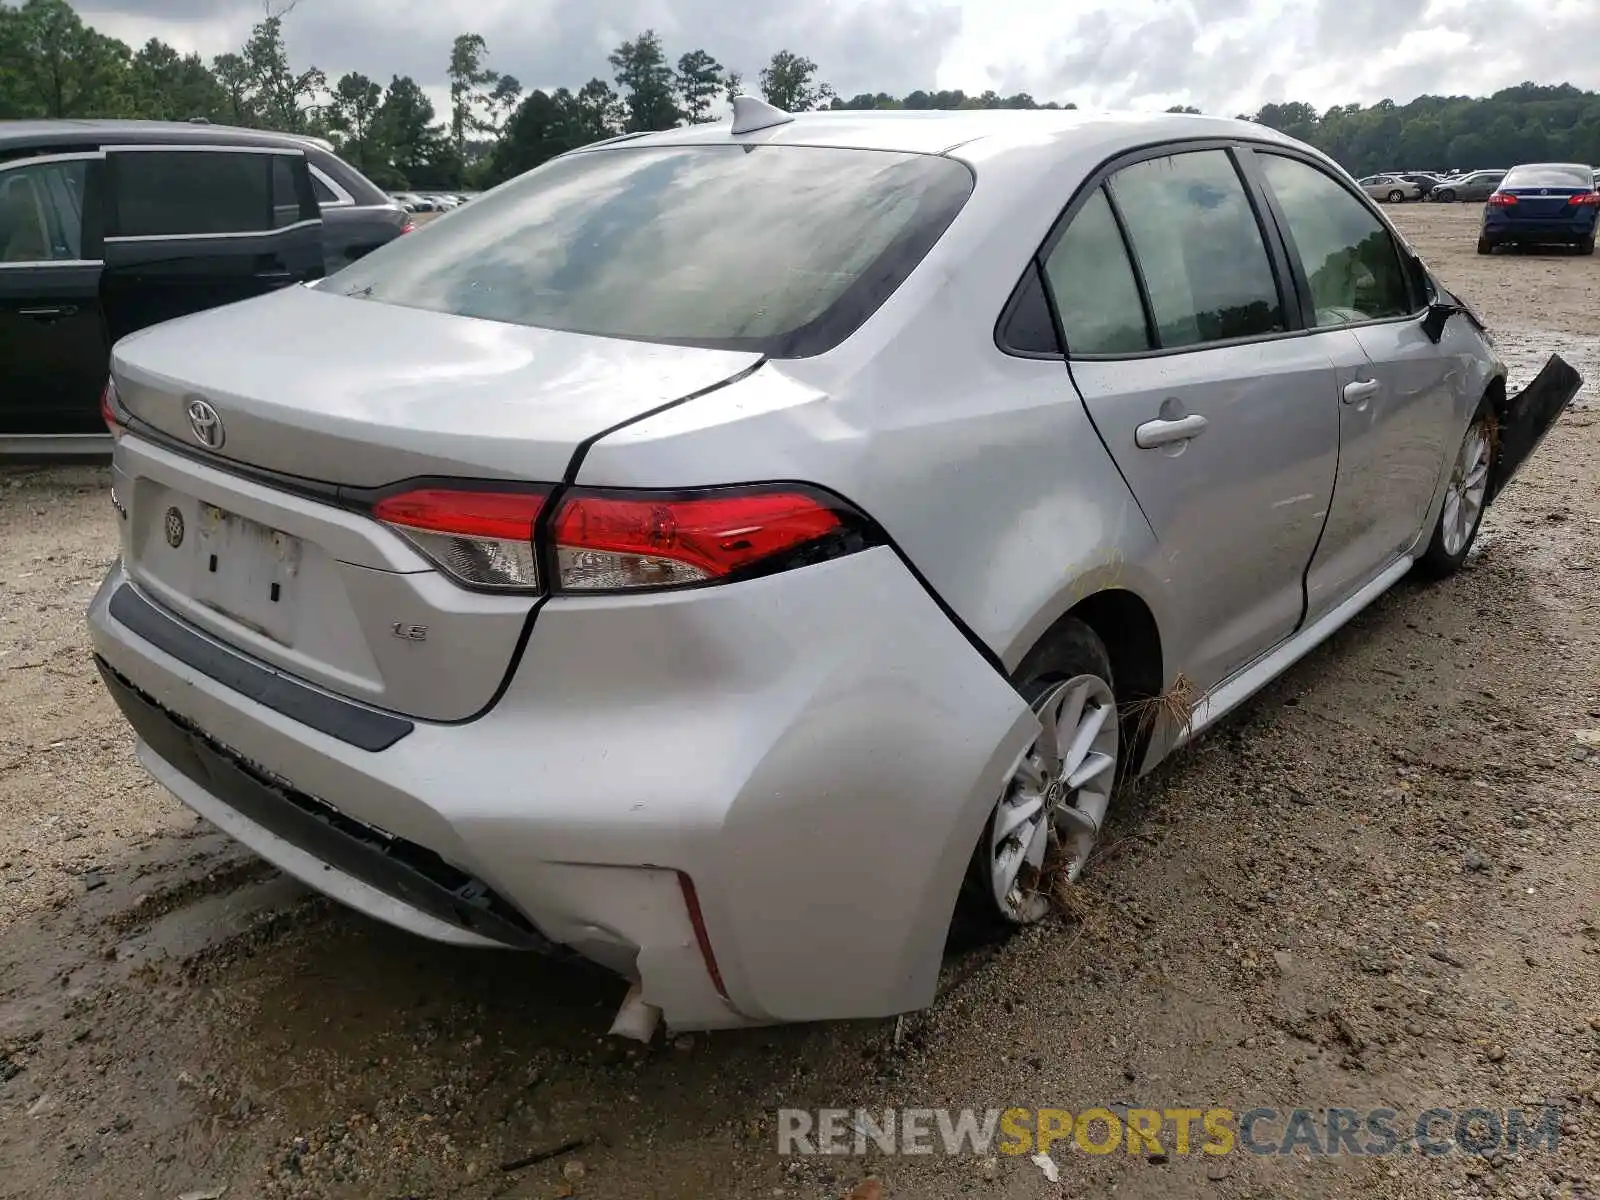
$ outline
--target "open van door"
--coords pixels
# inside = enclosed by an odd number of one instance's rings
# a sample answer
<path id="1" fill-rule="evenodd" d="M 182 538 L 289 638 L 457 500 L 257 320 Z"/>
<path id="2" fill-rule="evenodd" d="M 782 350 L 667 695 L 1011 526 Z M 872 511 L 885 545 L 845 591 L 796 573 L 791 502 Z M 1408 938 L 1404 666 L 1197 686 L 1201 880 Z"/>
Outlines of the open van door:
<path id="1" fill-rule="evenodd" d="M 0 162 L 0 453 L 100 451 L 107 440 L 98 401 L 107 376 L 109 346 L 101 316 L 103 156 L 97 151 L 37 155 Z"/>
<path id="2" fill-rule="evenodd" d="M 321 277 L 324 272 L 321 219 L 303 150 L 244 144 L 149 144 L 105 147 L 108 196 L 102 294 L 111 341 L 152 324 Z"/>

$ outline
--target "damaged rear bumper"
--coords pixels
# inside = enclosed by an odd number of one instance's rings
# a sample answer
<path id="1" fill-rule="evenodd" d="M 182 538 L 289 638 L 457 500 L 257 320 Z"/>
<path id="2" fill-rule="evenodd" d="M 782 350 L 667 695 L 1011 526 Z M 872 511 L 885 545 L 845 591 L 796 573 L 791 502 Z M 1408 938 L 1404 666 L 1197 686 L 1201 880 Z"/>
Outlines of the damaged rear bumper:
<path id="1" fill-rule="evenodd" d="M 1498 451 L 1489 481 L 1487 501 L 1493 501 L 1531 455 L 1581 388 L 1583 380 L 1577 371 L 1558 355 L 1552 355 L 1532 382 L 1508 401 L 1500 420 Z"/>
<path id="2" fill-rule="evenodd" d="M 406 735 L 370 750 L 297 719 L 272 691 L 234 686 L 185 658 L 184 645 L 126 624 L 112 598 L 136 584 L 115 566 L 89 612 L 91 635 L 109 690 L 139 732 L 141 762 L 180 799 L 273 863 L 356 909 L 421 935 L 460 945 L 572 950 L 636 983 L 622 1016 L 646 1004 L 677 1030 L 891 1015 L 931 1002 L 954 898 L 987 814 L 1038 724 L 1023 698 L 970 645 L 891 550 L 879 548 L 769 578 L 677 594 L 551 600 L 542 610 L 505 696 L 479 720 L 452 725 L 415 720 Z"/>

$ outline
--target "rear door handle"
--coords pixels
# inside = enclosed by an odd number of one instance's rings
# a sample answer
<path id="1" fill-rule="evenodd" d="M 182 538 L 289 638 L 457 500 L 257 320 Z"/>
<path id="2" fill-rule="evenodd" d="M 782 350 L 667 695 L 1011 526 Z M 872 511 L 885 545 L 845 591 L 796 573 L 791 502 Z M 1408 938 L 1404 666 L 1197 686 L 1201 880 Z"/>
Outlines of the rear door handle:
<path id="1" fill-rule="evenodd" d="M 1198 414 L 1193 414 L 1174 420 L 1159 419 L 1140 424 L 1135 431 L 1135 444 L 1140 448 L 1148 449 L 1186 441 L 1202 433 L 1208 426 L 1207 418 Z"/>
<path id="2" fill-rule="evenodd" d="M 43 306 L 23 308 L 18 310 L 20 316 L 37 320 L 52 320 L 73 315 L 77 312 L 77 307 L 73 305 L 61 305 L 59 306 Z"/>
<path id="3" fill-rule="evenodd" d="M 1346 405 L 1358 405 L 1363 404 L 1377 395 L 1381 387 L 1380 383 L 1375 380 L 1365 380 L 1348 383 L 1343 390 L 1343 400 Z"/>
<path id="4" fill-rule="evenodd" d="M 255 273 L 255 279 L 263 283 L 276 286 L 282 286 L 295 282 L 295 276 L 291 271 L 285 270 L 277 271 L 264 271 Z"/>

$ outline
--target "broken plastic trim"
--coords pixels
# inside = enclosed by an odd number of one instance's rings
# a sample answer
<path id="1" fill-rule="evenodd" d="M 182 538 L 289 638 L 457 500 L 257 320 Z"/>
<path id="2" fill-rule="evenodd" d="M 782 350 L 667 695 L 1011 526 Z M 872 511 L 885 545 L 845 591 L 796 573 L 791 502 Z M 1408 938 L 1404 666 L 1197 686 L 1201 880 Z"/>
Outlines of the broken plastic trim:
<path id="1" fill-rule="evenodd" d="M 1490 474 L 1486 503 L 1492 503 L 1534 451 L 1581 388 L 1583 381 L 1581 375 L 1559 355 L 1553 354 L 1533 381 L 1507 403 L 1499 424 L 1499 450 Z"/>

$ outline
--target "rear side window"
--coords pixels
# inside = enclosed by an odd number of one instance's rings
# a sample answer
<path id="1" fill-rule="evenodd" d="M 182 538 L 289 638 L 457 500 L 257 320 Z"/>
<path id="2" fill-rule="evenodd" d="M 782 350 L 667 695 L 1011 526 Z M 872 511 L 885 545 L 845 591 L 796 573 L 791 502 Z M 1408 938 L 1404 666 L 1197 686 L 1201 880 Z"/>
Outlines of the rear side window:
<path id="1" fill-rule="evenodd" d="M 1593 187 L 1594 170 L 1587 165 L 1571 164 L 1533 164 L 1514 167 L 1506 174 L 1500 183 L 1503 188 L 1579 188 L 1588 190 Z"/>
<path id="2" fill-rule="evenodd" d="M 14 263 L 76 260 L 82 258 L 83 202 L 87 165 L 84 161 L 60 161 L 14 165 L 0 171 L 0 262 Z"/>
<path id="3" fill-rule="evenodd" d="M 278 228 L 293 225 L 303 220 L 315 218 L 315 213 L 303 214 L 296 179 L 296 165 L 301 161 L 298 157 L 289 155 L 273 155 L 271 159 L 272 191 L 274 210 L 274 225 Z"/>
<path id="4" fill-rule="evenodd" d="M 1063 329 L 1069 355 L 1128 354 L 1150 349 L 1146 320 L 1136 280 L 1119 228 L 1103 191 L 1097 189 L 1072 219 L 1045 263 L 1045 274 Z"/>
<path id="5" fill-rule="evenodd" d="M 1168 349 L 1269 334 L 1285 330 L 1284 310 L 1262 233 L 1242 182 L 1229 155 L 1220 149 L 1177 154 L 1135 163 L 1114 174 L 1109 186 L 1124 220 L 1147 288 L 1160 347 Z"/>
<path id="6" fill-rule="evenodd" d="M 1371 211 L 1328 174 L 1306 163 L 1279 155 L 1257 152 L 1258 161 L 1288 225 L 1288 234 L 1310 283 L 1314 308 L 1314 324 L 1319 327 L 1406 316 L 1413 308 L 1402 259 L 1390 232 Z"/>
<path id="7" fill-rule="evenodd" d="M 808 145 L 614 148 L 559 158 L 406 238 L 389 243 L 329 279 L 324 289 L 389 304 L 589 334 L 796 356 L 819 353 L 845 338 L 905 280 L 964 204 L 973 187 L 970 169 L 950 158 Z"/>
<path id="8" fill-rule="evenodd" d="M 117 233 L 124 236 L 161 236 L 260 232 L 274 228 L 272 171 L 275 154 L 209 150 L 122 151 L 114 155 Z"/>
<path id="9" fill-rule="evenodd" d="M 314 194 L 319 205 L 335 204 L 339 203 L 339 198 L 317 173 L 312 173 L 311 178 Z"/>

